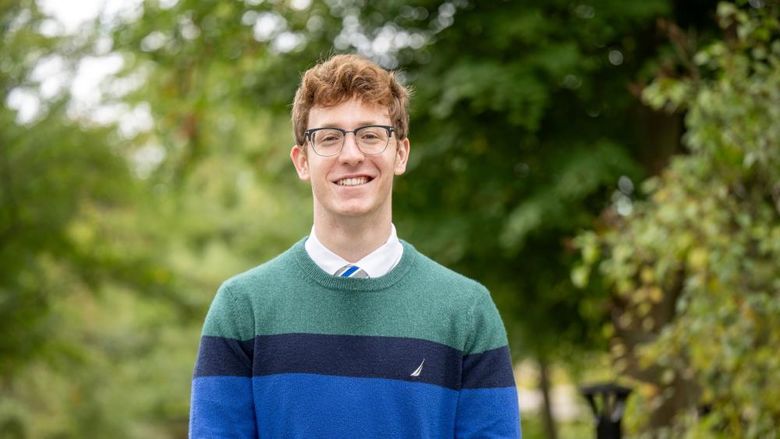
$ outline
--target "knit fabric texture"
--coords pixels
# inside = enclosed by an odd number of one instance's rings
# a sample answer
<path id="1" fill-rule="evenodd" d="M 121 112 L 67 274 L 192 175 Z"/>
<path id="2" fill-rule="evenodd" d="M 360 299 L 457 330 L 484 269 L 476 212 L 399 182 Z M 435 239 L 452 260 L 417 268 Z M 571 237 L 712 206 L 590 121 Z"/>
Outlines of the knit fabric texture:
<path id="1" fill-rule="evenodd" d="M 276 258 L 226 281 L 219 289 L 206 317 L 193 378 L 190 420 L 190 438 L 520 438 L 518 401 L 505 330 L 487 288 L 432 261 L 403 240 L 404 254 L 397 266 L 384 276 L 369 279 L 335 277 L 321 270 L 309 257 L 301 240 Z"/>

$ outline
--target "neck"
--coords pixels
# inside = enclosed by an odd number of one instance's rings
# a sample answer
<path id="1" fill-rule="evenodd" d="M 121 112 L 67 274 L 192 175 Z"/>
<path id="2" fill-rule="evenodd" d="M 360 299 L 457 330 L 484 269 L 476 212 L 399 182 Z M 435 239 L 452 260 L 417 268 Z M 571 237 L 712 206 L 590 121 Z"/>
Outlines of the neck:
<path id="1" fill-rule="evenodd" d="M 391 232 L 391 220 L 389 216 L 383 221 L 368 221 L 364 219 L 354 218 L 341 219 L 337 221 L 333 221 L 326 218 L 319 218 L 315 214 L 314 227 L 317 238 L 325 247 L 346 260 L 353 263 L 358 261 L 378 248 L 386 242 Z"/>

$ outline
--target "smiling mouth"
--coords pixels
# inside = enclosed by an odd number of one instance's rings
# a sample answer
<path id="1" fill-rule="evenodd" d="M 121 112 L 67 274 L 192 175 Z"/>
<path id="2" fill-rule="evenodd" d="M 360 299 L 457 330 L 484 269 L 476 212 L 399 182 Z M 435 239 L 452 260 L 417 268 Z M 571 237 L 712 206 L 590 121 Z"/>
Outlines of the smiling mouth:
<path id="1" fill-rule="evenodd" d="M 341 179 L 336 181 L 335 184 L 342 186 L 357 186 L 365 184 L 371 181 L 371 178 L 364 176 L 359 177 L 354 177 Z"/>

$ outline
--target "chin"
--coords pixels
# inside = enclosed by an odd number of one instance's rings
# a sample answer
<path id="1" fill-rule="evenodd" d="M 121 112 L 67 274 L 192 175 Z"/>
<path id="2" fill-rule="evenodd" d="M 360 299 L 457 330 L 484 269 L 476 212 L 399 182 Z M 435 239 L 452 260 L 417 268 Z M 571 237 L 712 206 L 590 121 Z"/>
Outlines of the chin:
<path id="1" fill-rule="evenodd" d="M 356 207 L 352 208 L 343 208 L 337 211 L 340 215 L 345 217 L 356 218 L 360 217 L 367 216 L 376 211 L 376 209 L 372 209 L 360 207 Z"/>
<path id="2" fill-rule="evenodd" d="M 338 206 L 334 206 L 333 212 L 342 217 L 355 218 L 371 216 L 375 214 L 381 210 L 381 206 L 375 205 L 370 203 L 358 202 L 350 203 L 349 201 Z"/>
<path id="3" fill-rule="evenodd" d="M 386 205 L 385 203 L 377 203 L 375 199 L 357 198 L 343 200 L 328 200 L 332 202 L 324 204 L 320 204 L 320 210 L 327 215 L 335 218 L 340 217 L 346 219 L 358 219 L 362 217 L 374 217 L 381 213 Z"/>

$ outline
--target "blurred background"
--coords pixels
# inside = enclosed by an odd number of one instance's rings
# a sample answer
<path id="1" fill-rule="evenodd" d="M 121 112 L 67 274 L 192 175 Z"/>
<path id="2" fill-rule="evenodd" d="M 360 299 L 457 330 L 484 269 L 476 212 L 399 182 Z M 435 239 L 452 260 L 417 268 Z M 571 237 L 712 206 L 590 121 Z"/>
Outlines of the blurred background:
<path id="1" fill-rule="evenodd" d="M 293 141 L 288 111 L 301 72 L 332 53 L 362 53 L 397 73 L 412 89 L 411 160 L 407 174 L 396 180 L 394 221 L 400 236 L 437 260 L 488 285 L 507 325 L 520 393 L 524 438 L 595 438 L 592 415 L 577 387 L 612 380 L 633 388 L 623 422 L 625 436 L 633 438 L 775 438 L 780 424 L 780 107 L 780 4 L 775 0 L 643 0 L 404 1 L 330 0 L 0 0 L 0 438 L 185 438 L 187 430 L 190 383 L 203 317 L 218 285 L 228 277 L 271 258 L 310 231 L 311 198 L 307 185 L 298 181 L 287 156 Z"/>

